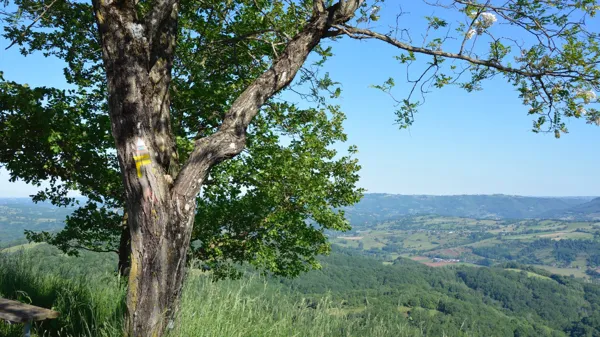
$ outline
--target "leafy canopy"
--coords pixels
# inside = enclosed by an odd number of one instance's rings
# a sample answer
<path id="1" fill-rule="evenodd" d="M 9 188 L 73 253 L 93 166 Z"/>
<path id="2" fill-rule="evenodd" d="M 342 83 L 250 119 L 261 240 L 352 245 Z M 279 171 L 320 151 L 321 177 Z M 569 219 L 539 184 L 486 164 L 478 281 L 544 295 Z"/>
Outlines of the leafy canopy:
<path id="1" fill-rule="evenodd" d="M 357 202 L 363 192 L 356 185 L 359 167 L 353 156 L 357 148 L 350 146 L 345 156 L 332 146 L 347 139 L 342 126 L 345 117 L 338 107 L 327 102 L 334 83 L 318 72 L 329 53 L 320 49 L 321 57 L 306 68 L 305 76 L 296 85 L 299 89 L 311 88 L 305 97 L 316 103 L 309 109 L 276 97 L 265 107 L 249 127 L 247 147 L 242 154 L 214 168 L 197 201 L 198 205 L 192 248 L 192 253 L 218 272 L 231 274 L 231 262 L 250 261 L 258 267 L 282 275 L 294 275 L 318 264 L 313 256 L 329 251 L 324 229 L 343 230 L 350 228 L 338 208 Z M 32 197 L 36 200 L 48 200 L 57 205 L 69 205 L 80 202 L 66 195 L 69 190 L 77 190 L 89 200 L 67 218 L 65 229 L 57 233 L 27 233 L 30 240 L 50 242 L 69 254 L 77 254 L 78 249 L 118 252 L 124 221 L 124 194 L 107 110 L 105 78 L 91 4 L 58 0 L 54 2 L 32 1 L 14 1 L 6 9 L 18 8 L 4 20 L 4 37 L 18 45 L 23 56 L 38 52 L 63 59 L 67 65 L 64 70 L 67 89 L 47 87 L 35 88 L 0 77 L 0 163 L 10 172 L 12 181 L 18 179 L 40 186 L 45 180 L 50 185 Z M 171 119 L 180 158 L 184 161 L 192 150 L 194 140 L 215 132 L 228 106 L 258 75 L 265 71 L 284 46 L 284 42 L 305 23 L 312 7 L 302 3 L 287 5 L 270 1 L 183 1 L 181 5 L 177 51 L 171 87 Z M 150 4 L 140 3 L 141 12 Z"/>

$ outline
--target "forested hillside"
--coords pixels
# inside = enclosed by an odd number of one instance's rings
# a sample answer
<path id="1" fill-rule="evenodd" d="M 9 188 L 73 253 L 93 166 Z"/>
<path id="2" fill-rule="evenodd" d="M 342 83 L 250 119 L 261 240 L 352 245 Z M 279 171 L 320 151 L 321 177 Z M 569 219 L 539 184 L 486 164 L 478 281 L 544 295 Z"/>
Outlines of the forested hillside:
<path id="1" fill-rule="evenodd" d="M 202 330 L 205 336 L 235 335 L 246 336 L 470 336 L 516 336 L 587 337 L 600 336 L 600 226 L 595 222 L 528 219 L 481 219 L 486 217 L 509 218 L 513 215 L 536 214 L 552 207 L 591 209 L 586 198 L 527 198 L 503 196 L 471 196 L 431 197 L 367 195 L 363 201 L 347 211 L 354 227 L 348 234 L 328 233 L 334 245 L 332 255 L 319 258 L 323 268 L 292 279 L 270 276 L 263 280 L 248 266 L 239 266 L 244 273 L 241 280 L 212 283 L 212 271 L 200 261 L 191 262 L 182 305 L 182 325 L 170 332 L 169 336 L 196 336 L 193 329 Z M 0 244 L 13 247 L 0 251 L 0 295 L 56 309 L 66 314 L 56 322 L 37 326 L 38 336 L 119 336 L 122 329 L 125 298 L 123 283 L 116 273 L 116 254 L 82 253 L 80 257 L 68 257 L 46 244 L 13 246 L 19 243 L 8 239 L 22 239 L 22 229 L 51 230 L 59 228 L 69 209 L 51 207 L 46 204 L 33 205 L 25 199 L 5 200 L 0 206 L 3 212 L 0 227 L 7 234 L 1 238 Z M 417 213 L 422 212 L 480 214 L 479 218 L 425 215 L 401 216 L 402 212 Z M 0 324 L 0 336 L 20 336 L 20 329 Z M 211 298 L 208 302 L 199 303 L 195 298 Z"/>
<path id="2" fill-rule="evenodd" d="M 419 196 L 386 194 L 366 194 L 360 202 L 351 207 L 345 208 L 346 216 L 353 228 L 357 229 L 366 224 L 371 224 L 408 215 L 425 214 L 466 217 L 480 219 L 500 219 L 543 218 L 572 218 L 592 220 L 600 215 L 600 198 L 594 200 L 590 197 L 554 198 L 529 197 L 498 195 Z M 35 204 L 28 198 L 0 198 L 0 245 L 9 241 L 25 238 L 22 232 L 26 229 L 36 231 L 55 231 L 64 227 L 63 222 L 66 216 L 72 212 L 74 208 L 65 208 L 53 206 L 48 203 L 39 203 Z"/>
<path id="3" fill-rule="evenodd" d="M 334 299 L 343 303 L 347 314 L 357 317 L 365 317 L 383 312 L 396 312 L 424 330 L 428 336 L 531 336 L 600 336 L 600 286 L 534 269 L 503 268 L 499 267 L 494 268 L 461 266 L 434 268 L 402 258 L 395 261 L 393 265 L 384 265 L 346 251 L 338 251 L 323 260 L 323 270 L 309 273 L 294 280 L 281 280 L 295 292 L 318 297 L 330 291 Z"/>
<path id="4" fill-rule="evenodd" d="M 600 278 L 600 223 L 591 221 L 542 220 L 536 219 L 488 220 L 427 215 L 429 216 L 408 216 L 372 224 L 365 224 L 345 234 L 331 233 L 331 239 L 335 244 L 355 250 L 361 253 L 380 258 L 390 263 L 400 256 L 412 259 L 431 266 L 442 266 L 448 264 L 472 264 L 488 266 L 506 262 L 518 262 L 524 264 L 530 264 L 557 274 L 582 278 Z"/>
<path id="5" fill-rule="evenodd" d="M 555 218 L 575 220 L 585 220 L 589 221 L 594 220 L 600 220 L 600 198 L 596 198 L 588 202 L 565 209 L 560 210 L 556 210 L 550 211 L 544 214 L 545 217 L 551 218 Z"/>

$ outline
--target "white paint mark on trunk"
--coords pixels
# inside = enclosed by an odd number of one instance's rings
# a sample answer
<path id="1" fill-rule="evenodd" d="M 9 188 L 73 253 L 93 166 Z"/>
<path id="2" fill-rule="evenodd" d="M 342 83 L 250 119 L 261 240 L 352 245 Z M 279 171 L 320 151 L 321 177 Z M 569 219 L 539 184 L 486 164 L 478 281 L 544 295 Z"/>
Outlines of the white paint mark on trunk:
<path id="1" fill-rule="evenodd" d="M 138 39 L 142 39 L 144 36 L 144 28 L 141 24 L 137 23 L 130 23 L 129 28 L 133 36 Z"/>

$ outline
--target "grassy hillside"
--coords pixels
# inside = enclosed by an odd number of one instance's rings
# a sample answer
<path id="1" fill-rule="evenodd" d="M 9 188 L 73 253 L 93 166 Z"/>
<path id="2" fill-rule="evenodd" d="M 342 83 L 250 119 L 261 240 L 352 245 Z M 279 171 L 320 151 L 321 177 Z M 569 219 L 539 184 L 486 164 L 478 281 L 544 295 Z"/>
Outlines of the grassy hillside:
<path id="1" fill-rule="evenodd" d="M 210 274 L 191 268 L 185 286 L 178 326 L 169 331 L 169 336 L 506 336 L 590 337 L 600 336 L 600 285 L 595 284 L 600 278 L 600 223 L 580 221 L 494 219 L 513 214 L 535 213 L 546 208 L 582 203 L 583 199 L 528 198 L 497 196 L 412 197 L 418 203 L 395 206 L 404 196 L 367 195 L 365 201 L 373 204 L 362 209 L 365 213 L 350 211 L 350 219 L 357 215 L 366 220 L 349 233 L 328 233 L 336 246 L 331 256 L 322 258 L 323 269 L 305 274 L 296 279 L 262 278 L 249 271 L 242 280 L 213 283 Z M 125 282 L 115 275 L 116 263 L 114 254 L 98 254 L 83 252 L 80 258 L 64 256 L 57 249 L 44 244 L 25 244 L 17 239 L 11 244 L 0 242 L 0 296 L 58 310 L 62 315 L 60 319 L 36 325 L 36 336 L 121 336 L 125 309 Z M 61 226 L 58 219 L 69 211 L 28 204 L 22 200 L 12 206 L 0 209 L 20 216 L 0 218 L 0 230 Z M 399 212 L 421 212 L 416 210 L 479 214 L 477 218 L 424 215 L 396 217 Z M 0 323 L 0 336 L 21 336 L 21 327 Z M 380 222 L 370 222 L 386 215 L 394 219 Z"/>
<path id="2" fill-rule="evenodd" d="M 433 268 L 401 258 L 389 267 L 376 260 L 359 256 L 349 251 L 337 249 L 332 255 L 322 259 L 323 270 L 308 273 L 294 280 L 274 278 L 265 280 L 251 274 L 238 281 L 212 282 L 209 275 L 192 268 L 185 285 L 179 323 L 168 336 L 428 336 L 597 336 L 600 332 L 600 286 L 533 270 L 517 270 L 517 265 L 510 269 L 459 267 Z M 124 283 L 113 274 L 114 262 L 111 255 L 85 254 L 80 258 L 67 257 L 60 254 L 53 248 L 43 245 L 30 248 L 26 251 L 0 255 L 0 295 L 55 309 L 63 313 L 59 319 L 36 326 L 37 336 L 120 336 L 124 306 Z M 20 327 L 0 323 L 0 336 L 20 336 Z"/>
<path id="3" fill-rule="evenodd" d="M 359 319 L 338 313 L 344 309 L 326 296 L 310 302 L 300 296 L 295 296 L 276 283 L 270 284 L 263 279 L 252 276 L 236 281 L 212 282 L 210 276 L 192 269 L 185 284 L 178 326 L 168 332 L 169 337 L 210 336 L 214 337 L 233 336 L 422 336 L 421 332 L 405 320 L 394 320 L 394 313 L 384 313 Z M 125 290 L 123 282 L 113 274 L 114 264 L 110 257 L 97 254 L 85 254 L 80 258 L 62 256 L 54 249 L 47 246 L 39 246 L 23 252 L 0 255 L 0 296 L 55 309 L 61 313 L 59 319 L 35 325 L 33 336 L 107 336 L 122 337 Z M 22 336 L 21 326 L 0 323 L 0 336 Z"/>

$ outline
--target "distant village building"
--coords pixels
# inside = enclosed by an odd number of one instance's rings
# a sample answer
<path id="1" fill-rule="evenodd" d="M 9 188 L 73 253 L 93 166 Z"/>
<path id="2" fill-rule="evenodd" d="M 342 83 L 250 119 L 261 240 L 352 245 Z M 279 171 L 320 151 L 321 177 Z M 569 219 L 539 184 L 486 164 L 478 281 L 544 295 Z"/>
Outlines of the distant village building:
<path id="1" fill-rule="evenodd" d="M 432 260 L 434 262 L 440 262 L 453 263 L 457 263 L 461 261 L 458 259 L 446 259 L 434 257 Z"/>

